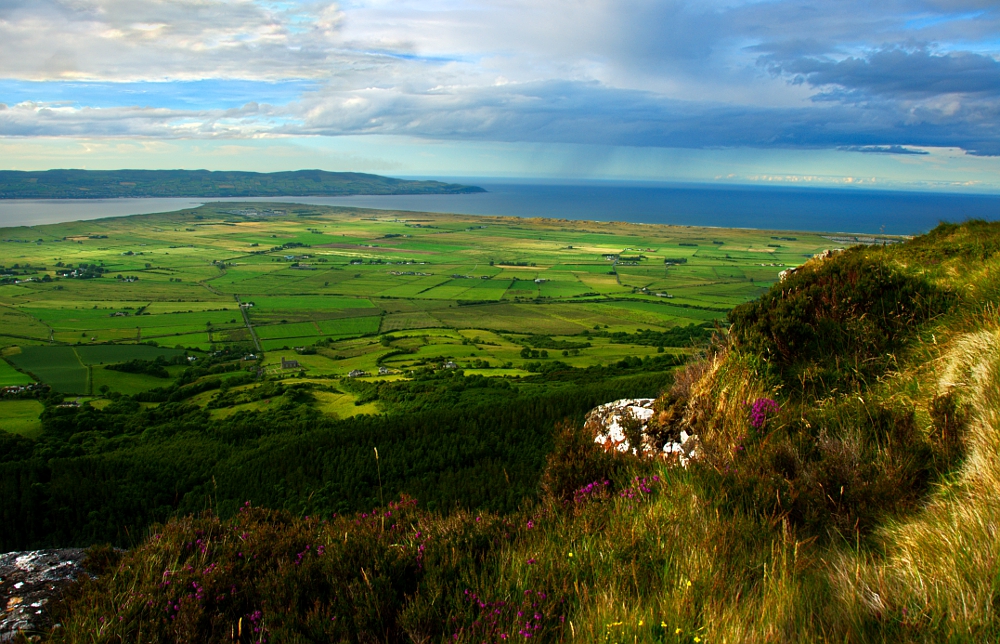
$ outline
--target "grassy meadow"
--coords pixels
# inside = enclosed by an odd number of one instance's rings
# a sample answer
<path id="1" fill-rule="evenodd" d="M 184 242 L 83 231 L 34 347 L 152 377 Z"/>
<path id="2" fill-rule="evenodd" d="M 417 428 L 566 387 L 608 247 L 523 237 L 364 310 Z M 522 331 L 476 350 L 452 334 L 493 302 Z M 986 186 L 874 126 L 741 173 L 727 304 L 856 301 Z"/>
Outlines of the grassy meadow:
<path id="1" fill-rule="evenodd" d="M 761 295 L 784 268 L 795 266 L 835 242 L 819 234 L 469 216 L 289 205 L 260 207 L 226 203 L 172 213 L 0 230 L 0 349 L 4 350 L 0 382 L 19 385 L 35 378 L 66 394 L 93 395 L 102 389 L 129 395 L 163 386 L 160 378 L 106 369 L 112 363 L 186 353 L 195 358 L 221 350 L 258 356 L 246 369 L 261 368 L 263 374 L 336 380 L 355 370 L 377 374 L 380 366 L 397 375 L 450 361 L 488 377 L 514 377 L 531 373 L 554 361 L 577 368 L 614 363 L 623 357 L 685 352 L 686 342 L 633 342 L 623 335 L 713 325 L 736 305 Z M 320 402 L 317 407 L 350 415 L 347 392 L 337 402 Z M 303 374 L 280 369 L 282 358 L 299 360 Z"/>
<path id="2" fill-rule="evenodd" d="M 14 434 L 18 434 L 27 437 L 33 437 L 40 433 L 42 428 L 39 416 L 43 410 L 42 404 L 35 400 L 6 400 L 0 401 L 0 429 Z"/>

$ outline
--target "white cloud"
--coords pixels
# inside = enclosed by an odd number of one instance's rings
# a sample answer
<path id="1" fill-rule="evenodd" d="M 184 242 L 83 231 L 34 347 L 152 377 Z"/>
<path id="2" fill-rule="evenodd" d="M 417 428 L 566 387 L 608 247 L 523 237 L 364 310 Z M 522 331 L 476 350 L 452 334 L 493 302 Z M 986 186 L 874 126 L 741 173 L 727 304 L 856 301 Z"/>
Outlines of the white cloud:
<path id="1" fill-rule="evenodd" d="M 247 0 L 37 0 L 30 2 L 9 2 L 0 7 L 0 72 L 4 77 L 37 80 L 72 78 L 115 81 L 208 78 L 244 78 L 267 79 L 328 75 L 324 65 L 336 44 L 342 15 L 335 5 L 324 3 L 301 9 L 275 10 Z"/>
<path id="2" fill-rule="evenodd" d="M 8 0 L 0 3 L 0 78 L 33 80 L 172 81 L 190 79 L 315 80 L 316 88 L 280 107 L 252 103 L 238 110 L 105 107 L 35 102 L 14 105 L 0 115 L 0 136 L 70 135 L 216 138 L 271 135 L 399 134 L 447 139 L 590 143 L 641 146 L 784 146 L 957 145 L 983 152 L 1000 151 L 1000 136 L 992 125 L 1000 113 L 996 92 L 965 92 L 963 88 L 994 85 L 977 69 L 995 74 L 997 55 L 994 38 L 1000 14 L 994 3 L 888 0 L 875 6 L 861 0 L 745 2 L 674 0 L 398 0 L 361 0 L 349 3 L 234 0 Z M 937 70 L 940 84 L 923 84 L 919 100 L 893 88 L 920 85 L 922 70 Z M 950 81 L 954 70 L 966 70 L 966 81 Z"/>

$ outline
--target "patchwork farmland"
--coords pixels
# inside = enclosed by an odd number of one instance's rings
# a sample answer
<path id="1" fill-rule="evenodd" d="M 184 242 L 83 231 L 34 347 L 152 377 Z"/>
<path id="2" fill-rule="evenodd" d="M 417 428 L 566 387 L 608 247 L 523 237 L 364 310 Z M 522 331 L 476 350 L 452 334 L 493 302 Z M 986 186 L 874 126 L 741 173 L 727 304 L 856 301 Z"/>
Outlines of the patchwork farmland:
<path id="1" fill-rule="evenodd" d="M 100 405 L 113 393 L 132 394 L 162 388 L 184 370 L 177 355 L 194 364 L 222 352 L 254 379 L 292 377 L 326 387 L 317 407 L 340 415 L 371 411 L 371 406 L 346 404 L 357 397 L 337 384 L 352 371 L 362 379 L 404 378 L 414 369 L 440 368 L 443 364 L 488 377 L 519 378 L 550 368 L 580 368 L 613 364 L 625 357 L 648 359 L 685 353 L 692 338 L 704 337 L 733 306 L 758 296 L 785 271 L 824 249 L 844 243 L 818 234 L 470 216 L 270 204 L 266 216 L 252 204 L 217 204 L 180 212 L 0 230 L 0 385 L 43 382 L 56 391 Z M 163 370 L 114 366 L 132 361 L 147 364 L 174 359 Z M 190 399 L 199 405 L 220 399 L 209 390 Z M 298 368 L 282 370 L 282 358 L 298 361 Z M 233 387 L 247 387 L 245 375 L 232 382 Z M 228 388 L 225 374 L 212 386 Z M 213 406 L 213 415 L 233 412 Z"/>

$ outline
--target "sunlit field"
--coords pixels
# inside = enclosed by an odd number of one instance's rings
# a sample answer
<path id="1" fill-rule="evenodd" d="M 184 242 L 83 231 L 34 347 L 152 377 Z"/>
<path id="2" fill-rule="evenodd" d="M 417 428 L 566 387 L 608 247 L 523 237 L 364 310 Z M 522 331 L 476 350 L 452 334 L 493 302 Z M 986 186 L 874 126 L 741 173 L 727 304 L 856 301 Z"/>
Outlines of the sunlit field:
<path id="1" fill-rule="evenodd" d="M 166 385 L 164 378 L 109 369 L 113 363 L 187 355 L 194 359 L 221 350 L 247 356 L 246 369 L 258 374 L 334 382 L 353 372 L 362 379 L 403 377 L 415 368 L 449 366 L 490 377 L 519 378 L 556 361 L 573 369 L 612 364 L 628 356 L 639 358 L 685 353 L 689 344 L 655 335 L 682 327 L 696 334 L 724 321 L 727 310 L 762 293 L 782 271 L 845 239 L 807 233 L 468 216 L 268 204 L 280 214 L 255 214 L 253 205 L 216 204 L 190 211 L 0 230 L 0 310 L 3 384 L 24 384 L 36 379 L 63 393 L 79 396 L 113 392 L 133 394 Z M 373 410 L 341 391 L 318 398 L 317 408 L 342 417 Z M 206 405 L 214 394 L 200 394 L 193 400 Z M 298 361 L 298 367 L 282 367 L 282 359 Z"/>

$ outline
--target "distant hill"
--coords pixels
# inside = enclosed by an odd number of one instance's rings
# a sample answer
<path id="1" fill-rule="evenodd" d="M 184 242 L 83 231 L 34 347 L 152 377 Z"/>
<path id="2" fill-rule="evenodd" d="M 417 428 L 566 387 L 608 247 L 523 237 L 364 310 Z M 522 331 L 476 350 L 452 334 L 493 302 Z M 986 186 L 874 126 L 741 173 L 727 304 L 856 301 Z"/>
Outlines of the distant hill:
<path id="1" fill-rule="evenodd" d="M 310 170 L 270 173 L 195 170 L 126 170 L 104 171 L 74 170 L 51 170 L 35 172 L 0 171 L 0 199 L 43 199 L 145 197 L 252 197 L 420 194 L 457 194 L 485 192 L 482 188 L 434 181 L 413 181 L 360 173 L 341 173 Z"/>

